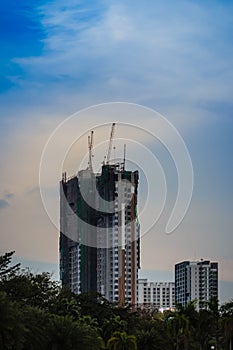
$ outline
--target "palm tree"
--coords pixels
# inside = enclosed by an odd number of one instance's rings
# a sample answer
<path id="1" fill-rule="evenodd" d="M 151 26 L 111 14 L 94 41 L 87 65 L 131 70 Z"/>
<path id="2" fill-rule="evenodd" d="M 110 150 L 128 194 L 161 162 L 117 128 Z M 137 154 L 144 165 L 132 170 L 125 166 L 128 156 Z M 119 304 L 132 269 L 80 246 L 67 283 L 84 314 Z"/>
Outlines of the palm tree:
<path id="1" fill-rule="evenodd" d="M 137 348 L 136 337 L 133 335 L 129 335 L 125 332 L 114 332 L 112 337 L 108 340 L 107 345 L 107 349 L 110 350 L 137 350 Z"/>
<path id="2" fill-rule="evenodd" d="M 148 350 L 156 350 L 158 347 L 158 335 L 155 329 L 154 328 L 150 328 L 152 329 L 146 330 L 143 329 L 139 331 L 137 335 L 138 347 L 139 349 Z"/>
<path id="3" fill-rule="evenodd" d="M 103 338 L 107 341 L 107 339 L 109 339 L 114 331 L 118 331 L 121 332 L 126 331 L 127 323 L 126 321 L 121 319 L 119 315 L 114 315 L 111 317 L 103 320 L 102 329 Z"/>
<path id="4" fill-rule="evenodd" d="M 220 318 L 219 305 L 218 299 L 215 297 L 211 297 L 209 301 L 207 303 L 208 310 L 210 315 L 211 330 L 211 334 L 212 338 L 211 340 L 215 345 L 218 350 L 220 330 L 219 329 L 219 322 Z"/>
<path id="5" fill-rule="evenodd" d="M 233 299 L 226 303 L 221 306 L 220 311 L 222 316 L 220 320 L 220 324 L 222 331 L 224 335 L 225 340 L 228 342 L 229 346 L 229 350 L 232 350 L 233 348 Z"/>
<path id="6" fill-rule="evenodd" d="M 211 341 L 212 323 L 212 319 L 210 314 L 208 310 L 206 309 L 201 309 L 198 314 L 198 323 L 195 329 L 196 337 L 198 345 L 199 343 L 200 349 L 206 349 L 208 346 L 210 339 Z"/>
<path id="7" fill-rule="evenodd" d="M 49 349 L 54 350 L 74 350 L 78 349 L 87 350 L 96 350 L 102 348 L 102 340 L 97 331 L 88 325 L 74 320 L 71 316 L 61 316 L 53 315 L 50 325 L 49 330 Z"/>
<path id="8" fill-rule="evenodd" d="M 229 345 L 229 350 L 232 350 L 233 346 L 232 342 L 233 334 L 233 317 L 222 317 L 221 322 L 221 328 L 223 329 L 223 333 L 225 338 Z"/>
<path id="9" fill-rule="evenodd" d="M 173 339 L 176 350 L 179 350 L 181 345 L 183 345 L 186 350 L 188 345 L 189 325 L 189 321 L 186 315 L 176 312 L 173 317 L 170 317 L 168 321 L 168 328 L 170 337 Z"/>

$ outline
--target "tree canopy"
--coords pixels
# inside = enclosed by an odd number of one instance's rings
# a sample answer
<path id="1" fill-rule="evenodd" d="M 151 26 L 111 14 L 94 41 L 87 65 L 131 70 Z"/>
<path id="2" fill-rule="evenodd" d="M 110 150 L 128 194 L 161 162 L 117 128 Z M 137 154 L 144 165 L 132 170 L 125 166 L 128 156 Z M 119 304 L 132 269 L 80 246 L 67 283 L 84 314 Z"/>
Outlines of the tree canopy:
<path id="1" fill-rule="evenodd" d="M 54 281 L 49 273 L 34 274 L 28 270 L 21 270 L 20 264 L 12 265 L 13 251 L 0 256 L 0 350 L 74 350 L 78 349 L 85 350 L 98 350 L 102 349 L 115 350 L 189 350 L 208 350 L 213 346 L 219 350 L 232 350 L 233 332 L 233 300 L 219 307 L 218 301 L 214 299 L 207 302 L 205 308 L 197 312 L 195 301 L 191 302 L 185 308 L 178 304 L 175 311 L 166 311 L 162 313 L 155 311 L 151 312 L 141 309 L 136 310 L 129 305 L 123 307 L 109 302 L 99 294 L 94 293 L 76 295 L 61 287 L 59 282 Z"/>

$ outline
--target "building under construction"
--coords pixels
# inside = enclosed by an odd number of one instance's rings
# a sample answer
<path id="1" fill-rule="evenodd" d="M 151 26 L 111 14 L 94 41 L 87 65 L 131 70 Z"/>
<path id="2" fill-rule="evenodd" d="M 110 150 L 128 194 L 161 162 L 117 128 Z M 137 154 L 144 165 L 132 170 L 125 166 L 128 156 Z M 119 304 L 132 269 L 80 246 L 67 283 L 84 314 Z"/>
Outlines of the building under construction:
<path id="1" fill-rule="evenodd" d="M 137 215 L 138 171 L 125 171 L 125 159 L 120 163 L 110 162 L 113 133 L 115 124 L 113 124 L 111 132 L 108 152 L 106 160 L 102 166 L 101 173 L 97 174 L 93 172 L 91 161 L 93 140 L 93 132 L 88 140 L 89 146 L 89 164 L 87 169 L 78 172 L 77 176 L 67 179 L 65 173 L 60 184 L 60 273 L 63 286 L 68 286 L 74 293 L 91 292 L 99 292 L 110 301 L 123 303 L 137 304 L 138 296 L 138 270 L 140 266 L 140 247 L 139 226 Z"/>

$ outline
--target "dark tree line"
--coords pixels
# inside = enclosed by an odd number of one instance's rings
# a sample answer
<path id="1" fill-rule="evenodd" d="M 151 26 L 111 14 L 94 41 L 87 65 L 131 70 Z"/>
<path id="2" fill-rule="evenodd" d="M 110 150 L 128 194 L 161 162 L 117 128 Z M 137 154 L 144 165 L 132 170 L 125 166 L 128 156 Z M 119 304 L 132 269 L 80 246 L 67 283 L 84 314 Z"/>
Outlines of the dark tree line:
<path id="1" fill-rule="evenodd" d="M 15 350 L 90 350 L 100 349 L 125 350 L 205 350 L 213 348 L 220 350 L 233 350 L 233 300 L 219 307 L 217 300 L 213 299 L 206 304 L 206 308 L 198 312 L 195 307 L 195 302 L 191 302 L 185 307 L 178 305 L 175 311 L 168 311 L 161 313 L 157 311 L 135 310 L 130 306 L 120 307 L 109 302 L 100 295 L 96 294 L 88 294 L 74 295 L 68 290 L 62 289 L 57 281 L 53 281 L 49 273 L 34 274 L 27 270 L 22 270 L 19 264 L 11 265 L 13 251 L 0 256 L 0 350 Z"/>

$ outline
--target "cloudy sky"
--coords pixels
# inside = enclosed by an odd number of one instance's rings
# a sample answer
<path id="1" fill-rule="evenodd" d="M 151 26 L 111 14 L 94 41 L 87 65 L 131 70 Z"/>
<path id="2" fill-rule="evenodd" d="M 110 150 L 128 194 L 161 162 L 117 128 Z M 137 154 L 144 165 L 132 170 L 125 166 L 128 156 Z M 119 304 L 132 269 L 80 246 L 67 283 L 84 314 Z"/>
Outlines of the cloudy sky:
<path id="1" fill-rule="evenodd" d="M 45 270 L 53 271 L 57 276 L 58 248 L 58 233 L 45 211 L 39 192 L 39 171 L 42 152 L 50 135 L 63 120 L 80 110 L 98 104 L 112 102 L 123 102 L 139 104 L 157 111 L 169 120 L 183 137 L 192 159 L 194 174 L 194 188 L 192 201 L 186 216 L 177 229 L 170 235 L 165 234 L 164 225 L 167 213 L 171 210 L 175 192 L 172 170 L 163 159 L 162 152 L 150 138 L 140 137 L 141 142 L 160 159 L 168 184 L 168 198 L 165 213 L 159 223 L 142 238 L 142 275 L 157 280 L 173 280 L 173 266 L 178 261 L 204 258 L 218 261 L 220 266 L 220 297 L 222 302 L 233 297 L 233 253 L 232 217 L 233 199 L 233 168 L 232 164 L 233 134 L 232 98 L 233 92 L 233 22 L 232 18 L 233 4 L 230 0 L 183 1 L 179 0 L 157 1 L 93 1 L 63 0 L 49 1 L 9 0 L 1 4 L 0 107 L 1 180 L 0 195 L 1 252 L 16 250 L 16 259 L 38 271 Z M 142 199 L 146 192 L 142 175 L 140 194 Z M 145 116 L 144 126 L 151 125 L 150 116 Z M 159 184 L 154 173 L 154 185 Z"/>

